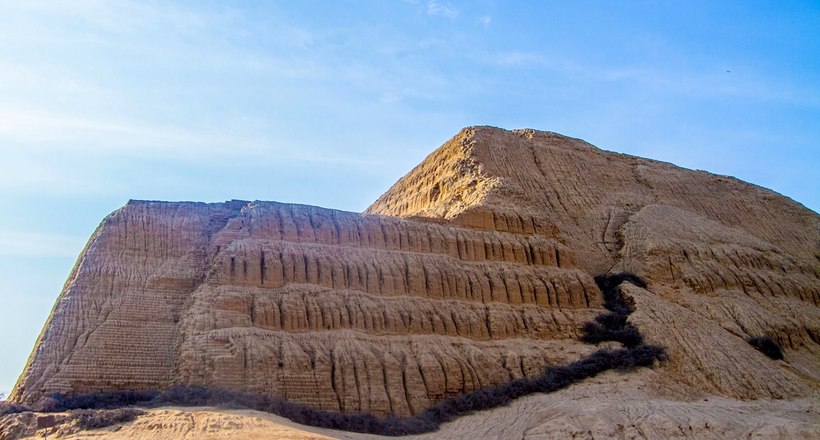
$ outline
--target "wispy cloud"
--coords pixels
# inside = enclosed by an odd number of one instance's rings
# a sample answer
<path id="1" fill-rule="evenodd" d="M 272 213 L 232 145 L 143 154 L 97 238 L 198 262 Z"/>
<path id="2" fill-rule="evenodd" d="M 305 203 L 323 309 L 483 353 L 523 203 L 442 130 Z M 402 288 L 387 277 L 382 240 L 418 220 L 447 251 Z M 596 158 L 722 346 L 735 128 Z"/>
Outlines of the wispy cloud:
<path id="1" fill-rule="evenodd" d="M 426 40 L 409 39 L 403 54 L 391 54 L 378 61 L 339 55 L 339 44 L 350 50 L 369 49 L 373 40 L 392 45 L 401 39 L 392 34 L 387 38 L 370 29 L 366 38 L 343 29 L 309 31 L 286 23 L 275 15 L 257 21 L 245 11 L 233 11 L 229 8 L 190 10 L 128 1 L 117 7 L 91 1 L 54 3 L 54 8 L 27 4 L 15 6 L 15 12 L 43 26 L 37 33 L 23 25 L 13 33 L 14 42 L 5 48 L 27 48 L 26 53 L 73 51 L 116 57 L 103 63 L 103 69 L 51 53 L 44 57 L 12 56 L 0 62 L 0 145 L 29 152 L 13 161 L 6 160 L 6 167 L 30 170 L 13 174 L 43 183 L 58 181 L 54 162 L 39 166 L 37 160 L 22 160 L 57 153 L 121 162 L 133 158 L 182 162 L 260 163 L 265 161 L 323 165 L 334 164 L 353 167 L 373 167 L 378 161 L 351 159 L 331 146 L 309 141 L 303 134 L 315 125 L 291 116 L 333 107 L 378 111 L 379 115 L 359 114 L 362 119 L 383 115 L 385 106 L 402 107 L 408 98 L 429 100 L 441 96 L 441 80 L 434 70 L 407 63 L 405 53 L 418 52 Z M 419 12 L 454 18 L 458 11 L 448 3 L 418 2 Z M 85 23 L 78 30 L 55 17 L 60 14 Z M 361 91 L 354 102 L 338 93 L 347 90 Z M 333 37 L 333 44 L 308 49 L 317 42 Z M 0 187 L 13 187 L 13 181 L 0 175 Z M 43 66 L 42 59 L 59 60 L 54 66 Z M 0 18 L 0 24 L 13 24 L 13 18 Z M 136 67 L 130 54 L 143 61 Z"/>
<path id="2" fill-rule="evenodd" d="M 84 246 L 86 239 L 82 237 L 49 233 L 0 229 L 0 256 L 25 257 L 76 257 Z"/>
<path id="3" fill-rule="evenodd" d="M 488 27 L 491 25 L 492 21 L 492 17 L 488 15 L 484 16 L 483 16 L 478 19 L 478 23 L 484 26 L 484 27 Z"/>
<path id="4" fill-rule="evenodd" d="M 721 97 L 730 97 L 805 105 L 818 105 L 820 98 L 817 94 L 807 93 L 772 80 L 765 80 L 750 74 L 743 76 L 741 67 L 731 74 L 719 68 L 709 69 L 673 70 L 635 65 L 616 65 L 596 64 L 575 58 L 557 55 L 551 56 L 537 52 L 515 51 L 507 51 L 479 56 L 487 64 L 508 68 L 532 68 L 549 70 L 574 81 L 585 80 L 585 81 L 630 84 L 664 95 L 675 95 L 698 98 Z"/>
<path id="5" fill-rule="evenodd" d="M 153 125 L 141 122 L 123 122 L 97 115 L 87 117 L 51 112 L 0 108 L 0 140 L 7 144 L 23 144 L 29 152 L 46 151 L 55 151 L 91 154 L 148 157 L 197 157 L 229 154 L 234 155 L 252 155 L 261 153 L 263 146 L 254 140 L 232 137 L 217 133 L 195 132 L 182 128 Z"/>
<path id="6" fill-rule="evenodd" d="M 429 0 L 426 5 L 426 14 L 433 16 L 441 16 L 452 20 L 457 18 L 459 14 L 458 10 L 449 2 L 442 3 L 436 0 Z"/>

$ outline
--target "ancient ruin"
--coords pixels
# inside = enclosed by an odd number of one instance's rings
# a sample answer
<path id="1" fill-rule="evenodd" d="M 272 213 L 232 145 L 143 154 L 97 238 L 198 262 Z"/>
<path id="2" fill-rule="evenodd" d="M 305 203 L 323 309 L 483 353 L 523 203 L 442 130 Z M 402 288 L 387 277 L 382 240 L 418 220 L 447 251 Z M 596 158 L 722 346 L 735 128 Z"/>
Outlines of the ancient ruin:
<path id="1" fill-rule="evenodd" d="M 549 132 L 469 127 L 441 146 L 361 214 L 300 205 L 255 201 L 215 203 L 132 201 L 105 218 L 78 259 L 11 397 L 15 401 L 32 404 L 51 393 L 165 389 L 178 383 L 278 396 L 324 410 L 405 416 L 416 414 L 443 399 L 519 378 L 538 375 L 548 366 L 573 362 L 598 349 L 581 341 L 582 326 L 604 311 L 602 294 L 592 277 L 625 270 L 647 281 L 646 289 L 630 284 L 622 288 L 637 310 L 630 317 L 649 341 L 666 347 L 670 357 L 658 371 L 691 389 L 738 399 L 772 399 L 817 396 L 820 373 L 820 216 L 786 197 L 736 179 L 602 150 L 582 141 Z M 773 361 L 746 342 L 749 337 L 769 336 L 784 349 L 785 360 Z"/>

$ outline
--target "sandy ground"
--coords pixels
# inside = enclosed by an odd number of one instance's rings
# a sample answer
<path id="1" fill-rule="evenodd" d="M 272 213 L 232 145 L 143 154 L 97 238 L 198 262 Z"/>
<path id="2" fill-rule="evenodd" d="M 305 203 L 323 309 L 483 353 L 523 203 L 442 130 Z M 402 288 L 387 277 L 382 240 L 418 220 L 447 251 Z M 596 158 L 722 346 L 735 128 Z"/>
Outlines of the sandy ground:
<path id="1" fill-rule="evenodd" d="M 585 439 L 664 439 L 668 438 L 721 439 L 755 438 L 766 439 L 820 439 L 820 394 L 807 399 L 741 401 L 703 394 L 694 399 L 692 390 L 666 380 L 657 371 L 643 370 L 629 375 L 611 372 L 557 393 L 536 395 L 519 399 L 508 406 L 467 416 L 442 426 L 438 432 L 425 435 L 403 437 L 410 439 L 539 439 L 562 438 Z M 247 439 L 375 439 L 384 437 L 315 428 L 297 424 L 275 415 L 249 410 L 227 410 L 215 408 L 164 407 L 148 410 L 147 414 L 128 424 L 96 430 L 71 433 L 68 427 L 54 427 L 39 430 L 34 438 L 97 439 L 151 439 L 160 438 L 174 440 Z"/>

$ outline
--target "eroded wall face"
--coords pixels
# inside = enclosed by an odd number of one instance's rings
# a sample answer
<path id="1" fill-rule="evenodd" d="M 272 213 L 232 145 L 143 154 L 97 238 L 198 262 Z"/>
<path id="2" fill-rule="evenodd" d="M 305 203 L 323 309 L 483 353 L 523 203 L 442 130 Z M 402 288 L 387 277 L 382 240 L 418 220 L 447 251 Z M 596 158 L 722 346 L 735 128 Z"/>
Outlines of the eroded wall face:
<path id="1" fill-rule="evenodd" d="M 577 342 L 580 325 L 601 311 L 601 295 L 589 276 L 578 269 L 571 250 L 546 237 L 461 228 L 446 224 L 355 214 L 312 207 L 271 203 L 212 205 L 135 202 L 108 218 L 88 247 L 58 303 L 44 335 L 15 393 L 28 402 L 50 392 L 162 388 L 178 382 L 276 395 L 325 409 L 406 415 L 420 411 L 439 399 L 542 371 L 546 365 L 577 359 L 593 348 Z"/>

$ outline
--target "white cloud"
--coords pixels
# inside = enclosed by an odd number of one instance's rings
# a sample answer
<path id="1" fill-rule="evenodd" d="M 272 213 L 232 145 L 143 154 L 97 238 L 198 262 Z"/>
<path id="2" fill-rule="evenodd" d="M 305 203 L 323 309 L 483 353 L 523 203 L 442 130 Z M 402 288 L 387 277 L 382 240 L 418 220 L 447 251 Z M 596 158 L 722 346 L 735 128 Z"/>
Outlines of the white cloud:
<path id="1" fill-rule="evenodd" d="M 487 16 L 483 16 L 478 19 L 478 22 L 485 27 L 489 27 L 492 22 L 492 17 L 488 15 Z"/>
<path id="2" fill-rule="evenodd" d="M 450 19 L 454 19 L 458 17 L 458 10 L 451 4 L 449 2 L 445 3 L 441 3 L 436 0 L 431 0 L 427 2 L 426 14 L 433 16 L 441 16 Z"/>

